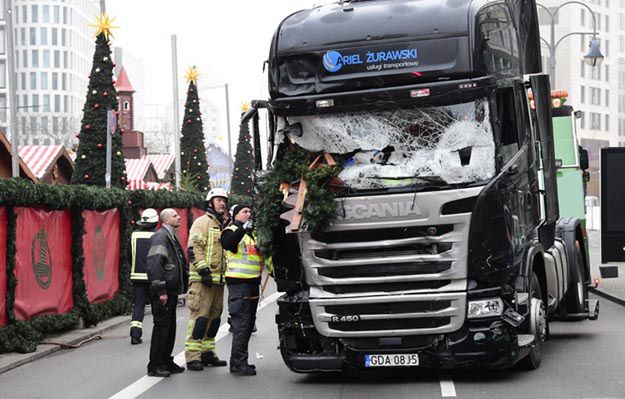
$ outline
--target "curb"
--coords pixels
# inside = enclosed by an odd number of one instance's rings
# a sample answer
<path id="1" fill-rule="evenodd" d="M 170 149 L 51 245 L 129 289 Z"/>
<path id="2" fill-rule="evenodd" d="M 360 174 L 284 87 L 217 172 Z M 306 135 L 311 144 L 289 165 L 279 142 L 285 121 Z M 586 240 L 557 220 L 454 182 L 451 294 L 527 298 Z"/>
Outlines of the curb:
<path id="1" fill-rule="evenodd" d="M 608 293 L 602 290 L 593 287 L 589 287 L 589 291 L 603 298 L 625 307 L 625 300 L 621 298 Z"/>
<path id="2" fill-rule="evenodd" d="M 58 345 L 51 345 L 39 344 L 38 349 L 34 352 L 23 354 L 12 353 L 4 356 L 0 356 L 0 374 L 34 361 L 63 349 Z M 64 342 L 71 345 L 76 345 L 83 341 L 103 333 L 117 327 L 130 322 L 130 316 L 117 316 L 99 323 L 100 327 L 97 326 L 93 328 L 85 329 L 84 333 L 76 336 Z M 78 330 L 73 330 L 63 334 L 53 337 L 46 337 L 46 339 L 54 338 L 57 341 L 63 341 L 63 336 L 75 336 Z M 40 348 L 44 346 L 46 348 Z"/>

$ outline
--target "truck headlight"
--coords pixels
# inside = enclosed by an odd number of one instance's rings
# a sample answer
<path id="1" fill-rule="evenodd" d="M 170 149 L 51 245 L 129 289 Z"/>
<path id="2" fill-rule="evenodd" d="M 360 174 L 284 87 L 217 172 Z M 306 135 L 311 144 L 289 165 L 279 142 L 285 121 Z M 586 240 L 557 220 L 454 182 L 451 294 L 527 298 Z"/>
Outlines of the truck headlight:
<path id="1" fill-rule="evenodd" d="M 468 318 L 480 318 L 498 316 L 502 315 L 503 311 L 503 303 L 502 299 L 498 298 L 491 298 L 487 299 L 473 301 L 469 301 L 468 308 Z"/>

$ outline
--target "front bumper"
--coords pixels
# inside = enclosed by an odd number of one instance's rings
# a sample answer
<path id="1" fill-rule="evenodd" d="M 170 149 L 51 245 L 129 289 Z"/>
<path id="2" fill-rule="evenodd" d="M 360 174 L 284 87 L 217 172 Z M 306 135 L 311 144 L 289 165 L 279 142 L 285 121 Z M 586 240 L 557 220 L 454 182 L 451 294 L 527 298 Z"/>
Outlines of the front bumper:
<path id="1" fill-rule="evenodd" d="M 486 327 L 470 328 L 465 325 L 460 330 L 450 334 L 431 336 L 409 337 L 395 337 L 391 340 L 383 338 L 353 339 L 329 338 L 318 335 L 312 326 L 297 330 L 288 328 L 280 330 L 280 345 L 283 358 L 287 366 L 293 371 L 302 373 L 335 371 L 365 368 L 365 354 L 419 354 L 419 367 L 439 369 L 486 368 L 506 368 L 513 365 L 528 354 L 529 348 L 518 347 L 517 330 L 496 320 Z M 308 353 L 304 353 L 303 349 L 308 349 Z"/>

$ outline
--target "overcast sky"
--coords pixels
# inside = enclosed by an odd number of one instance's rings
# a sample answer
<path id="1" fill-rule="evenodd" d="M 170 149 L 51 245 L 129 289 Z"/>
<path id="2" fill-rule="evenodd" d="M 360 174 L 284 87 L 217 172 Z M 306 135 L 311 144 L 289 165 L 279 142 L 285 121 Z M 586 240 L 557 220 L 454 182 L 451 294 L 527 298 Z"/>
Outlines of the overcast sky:
<path id="1" fill-rule="evenodd" d="M 183 73 L 192 65 L 197 65 L 200 75 L 200 87 L 230 84 L 231 127 L 235 137 L 241 102 L 267 97 L 267 82 L 262 73 L 262 62 L 267 59 L 272 36 L 281 20 L 295 11 L 334 1 L 330 0 L 234 0 L 228 1 L 206 0 L 179 0 L 175 1 L 155 0 L 106 0 L 107 13 L 116 18 L 114 25 L 121 27 L 113 31 L 112 45 L 121 47 L 143 63 L 146 102 L 151 104 L 158 103 L 166 104 L 172 102 L 171 35 L 177 34 L 178 56 L 179 90 L 182 96 L 187 91 Z M 224 109 L 223 90 L 205 90 L 199 93 L 201 98 L 208 99 Z M 181 106 L 180 119 L 185 110 Z M 225 121 L 225 108 L 222 117 Z"/>

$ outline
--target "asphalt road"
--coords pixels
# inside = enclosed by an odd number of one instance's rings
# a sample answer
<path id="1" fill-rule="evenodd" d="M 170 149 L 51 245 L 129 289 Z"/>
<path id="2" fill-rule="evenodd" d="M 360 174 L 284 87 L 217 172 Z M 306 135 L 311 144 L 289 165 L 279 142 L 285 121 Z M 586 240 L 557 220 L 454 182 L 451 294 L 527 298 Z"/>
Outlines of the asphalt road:
<path id="1" fill-rule="evenodd" d="M 540 369 L 530 372 L 519 370 L 457 372 L 445 374 L 418 368 L 311 375 L 294 374 L 285 367 L 277 349 L 277 334 L 274 321 L 276 295 L 269 293 L 259 314 L 258 331 L 250 342 L 250 362 L 257 364 L 258 376 L 242 377 L 230 375 L 227 368 L 206 369 L 201 372 L 189 371 L 163 379 L 145 376 L 148 355 L 151 319 L 147 316 L 145 323 L 147 328 L 142 345 L 134 346 L 129 345 L 128 326 L 121 326 L 105 334 L 102 340 L 89 343 L 78 349 L 63 351 L 0 375 L 0 398 L 107 398 L 113 396 L 117 398 L 139 397 L 144 398 L 251 398 L 261 396 L 267 398 L 437 398 L 444 397 L 479 398 L 625 398 L 625 307 L 601 300 L 601 315 L 598 321 L 570 322 L 555 322 L 551 324 L 552 337 L 545 347 L 544 360 Z M 174 355 L 182 352 L 188 312 L 180 307 L 178 315 L 178 337 Z M 223 327 L 218 337 L 217 350 L 221 358 L 228 359 L 231 337 Z"/>

